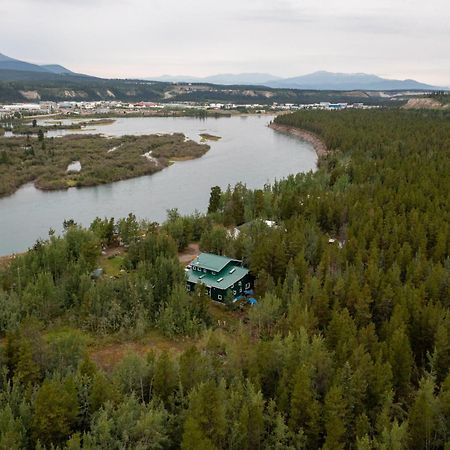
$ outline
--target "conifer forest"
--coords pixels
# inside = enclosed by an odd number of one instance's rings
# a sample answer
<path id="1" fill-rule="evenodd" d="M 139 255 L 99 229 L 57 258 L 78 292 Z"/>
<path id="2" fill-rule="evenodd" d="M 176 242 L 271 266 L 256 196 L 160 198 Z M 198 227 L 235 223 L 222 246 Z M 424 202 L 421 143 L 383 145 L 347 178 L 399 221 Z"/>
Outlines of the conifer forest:
<path id="1" fill-rule="evenodd" d="M 97 218 L 87 229 L 77 224 L 77 217 L 67 218 L 62 236 L 50 230 L 48 239 L 37 241 L 31 249 L 0 265 L 0 449 L 292 450 L 296 449 L 353 450 L 450 450 L 450 111 L 383 109 L 370 110 L 302 111 L 277 116 L 275 123 L 308 131 L 322 140 L 327 149 L 314 172 L 296 174 L 254 191 L 241 184 L 225 189 L 212 187 L 208 213 L 185 216 L 172 209 L 163 225 L 142 221 L 131 214 L 124 218 Z M 213 304 L 201 284 L 193 294 L 186 291 L 185 270 L 178 257 L 193 243 L 198 243 L 200 250 L 242 260 L 254 276 L 257 305 L 241 305 L 226 298 L 223 305 Z M 107 364 L 99 358 L 102 348 L 129 342 L 126 352 Z M 94 275 L 99 267 L 104 268 L 102 276 Z"/>

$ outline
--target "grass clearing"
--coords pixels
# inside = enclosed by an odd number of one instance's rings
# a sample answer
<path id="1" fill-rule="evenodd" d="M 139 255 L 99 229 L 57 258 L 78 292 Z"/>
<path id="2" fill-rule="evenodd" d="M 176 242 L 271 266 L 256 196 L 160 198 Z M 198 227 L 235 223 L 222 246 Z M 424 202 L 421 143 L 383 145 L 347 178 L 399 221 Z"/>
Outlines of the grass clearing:
<path id="1" fill-rule="evenodd" d="M 102 256 L 99 261 L 99 265 L 103 270 L 105 275 L 115 277 L 120 276 L 120 272 L 123 267 L 123 263 L 125 259 L 122 255 L 117 255 L 115 256 Z"/>
<path id="2" fill-rule="evenodd" d="M 200 340 L 197 338 L 183 338 L 171 339 L 164 336 L 159 330 L 153 329 L 140 338 L 125 337 L 111 335 L 103 337 L 96 337 L 95 342 L 89 346 L 88 351 L 89 355 L 98 366 L 107 371 L 112 370 L 128 353 L 136 353 L 143 356 L 152 351 L 157 355 L 165 351 L 174 356 L 181 353 Z"/>

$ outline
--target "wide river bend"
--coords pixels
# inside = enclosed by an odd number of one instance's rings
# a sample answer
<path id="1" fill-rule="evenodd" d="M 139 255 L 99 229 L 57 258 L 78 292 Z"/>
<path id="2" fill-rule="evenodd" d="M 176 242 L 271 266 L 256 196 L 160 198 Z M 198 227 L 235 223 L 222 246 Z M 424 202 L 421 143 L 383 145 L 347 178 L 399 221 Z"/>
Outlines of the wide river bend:
<path id="1" fill-rule="evenodd" d="M 38 190 L 31 184 L 25 185 L 11 196 L 0 199 L 0 255 L 24 251 L 39 238 L 47 238 L 50 227 L 60 233 L 64 219 L 73 218 L 78 224 L 89 225 L 95 217 L 124 217 L 131 212 L 138 217 L 160 222 L 166 218 L 166 210 L 176 207 L 183 214 L 206 210 L 211 186 L 218 185 L 223 188 L 241 181 L 251 188 L 256 188 L 295 173 L 315 170 L 317 155 L 311 145 L 294 137 L 279 133 L 267 127 L 268 122 L 274 118 L 270 116 L 234 116 L 230 118 L 212 118 L 202 119 L 182 117 L 174 118 L 119 118 L 114 123 L 82 130 L 81 133 L 100 133 L 111 136 L 180 132 L 199 142 L 201 132 L 222 137 L 219 141 L 209 141 L 211 148 L 201 159 L 179 162 L 155 174 L 99 186 L 47 192 Z M 58 136 L 69 133 L 80 133 L 80 130 L 59 130 L 50 132 L 47 136 Z"/>

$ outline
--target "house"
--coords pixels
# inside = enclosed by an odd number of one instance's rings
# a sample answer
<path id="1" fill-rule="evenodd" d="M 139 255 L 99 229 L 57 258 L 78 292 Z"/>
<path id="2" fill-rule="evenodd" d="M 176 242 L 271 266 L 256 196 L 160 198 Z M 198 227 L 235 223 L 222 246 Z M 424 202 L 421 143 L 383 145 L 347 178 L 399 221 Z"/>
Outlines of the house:
<path id="1" fill-rule="evenodd" d="M 224 301 L 227 294 L 231 292 L 234 298 L 242 296 L 245 290 L 251 289 L 253 285 L 253 280 L 247 268 L 243 267 L 242 261 L 218 255 L 206 253 L 202 253 L 186 267 L 187 275 L 187 291 L 194 291 L 197 284 L 204 284 L 208 294 L 213 300 L 220 301 Z"/>

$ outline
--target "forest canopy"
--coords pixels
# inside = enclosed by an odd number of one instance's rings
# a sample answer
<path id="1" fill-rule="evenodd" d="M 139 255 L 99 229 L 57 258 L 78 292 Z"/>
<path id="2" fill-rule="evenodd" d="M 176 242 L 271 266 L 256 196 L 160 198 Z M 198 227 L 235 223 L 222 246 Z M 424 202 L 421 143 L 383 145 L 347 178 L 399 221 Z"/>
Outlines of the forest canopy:
<path id="1" fill-rule="evenodd" d="M 87 230 L 68 220 L 62 237 L 50 236 L 0 270 L 0 332 L 2 336 L 0 400 L 0 448 L 141 449 L 450 449 L 450 115 L 445 112 L 387 110 L 305 111 L 276 117 L 276 122 L 314 132 L 324 141 L 329 151 L 315 173 L 297 174 L 254 191 L 241 184 L 223 191 L 213 186 L 207 215 L 182 216 L 173 209 L 162 226 L 138 221 L 134 216 L 118 220 L 97 218 Z M 256 278 L 257 306 L 235 312 L 231 304 L 221 309 L 221 319 L 218 323 L 205 292 L 201 288 L 192 295 L 185 293 L 183 268 L 177 254 L 194 241 L 203 250 L 242 259 Z M 129 353 L 110 369 L 101 368 L 90 356 L 88 338 L 125 335 L 134 340 L 153 330 L 188 346 L 177 352 L 149 348 L 145 354 Z M 92 279 L 91 273 L 106 257 L 101 253 L 113 246 L 124 248 L 119 274 Z"/>

